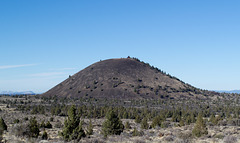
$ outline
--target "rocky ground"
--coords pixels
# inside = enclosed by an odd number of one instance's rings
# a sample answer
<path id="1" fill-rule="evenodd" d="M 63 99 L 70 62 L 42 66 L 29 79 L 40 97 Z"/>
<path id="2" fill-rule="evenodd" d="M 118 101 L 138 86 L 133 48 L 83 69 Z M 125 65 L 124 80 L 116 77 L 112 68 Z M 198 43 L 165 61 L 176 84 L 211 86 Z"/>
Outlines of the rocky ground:
<path id="1" fill-rule="evenodd" d="M 136 124 L 134 120 L 128 119 L 123 119 L 122 121 L 124 125 L 127 120 L 130 123 L 131 129 L 124 130 L 122 134 L 118 136 L 109 136 L 105 139 L 101 133 L 101 126 L 104 119 L 92 119 L 93 124 L 94 128 L 93 127 L 94 133 L 89 137 L 84 138 L 79 142 L 83 142 L 87 143 L 91 142 L 95 143 L 100 142 L 106 142 L 139 143 L 163 143 L 167 142 L 174 143 L 186 143 L 190 142 L 195 143 L 223 143 L 221 142 L 231 143 L 240 142 L 240 127 L 232 126 L 207 126 L 208 130 L 208 135 L 202 136 L 204 137 L 198 138 L 192 137 L 192 131 L 194 124 L 184 126 L 180 127 L 175 125 L 177 124 L 169 122 L 169 128 L 160 128 L 160 127 L 153 129 L 143 130 L 140 128 L 140 124 Z M 17 142 L 15 143 L 28 142 L 64 142 L 58 134 L 61 132 L 65 117 L 55 116 L 37 115 L 26 115 L 20 112 L 21 111 L 16 111 L 12 108 L 7 108 L 6 105 L 1 105 L 1 115 L 5 120 L 8 127 L 8 131 L 5 131 L 3 135 L 3 142 L 12 143 Z M 50 129 L 45 129 L 48 134 L 48 140 L 41 140 L 41 137 L 36 139 L 32 138 L 31 139 L 24 137 L 19 137 L 15 135 L 16 130 L 16 126 L 20 124 L 24 124 L 24 117 L 32 117 L 35 116 L 40 124 L 42 120 L 49 121 L 52 116 L 54 121 L 50 121 L 54 128 Z M 134 126 L 140 132 L 140 136 L 132 136 Z M 86 123 L 82 126 L 86 129 L 89 119 L 84 119 L 84 123 Z M 18 123 L 14 123 L 15 118 L 21 121 Z M 40 134 L 44 133 L 42 128 Z M 151 122 L 148 123 L 151 124 Z"/>
<path id="2" fill-rule="evenodd" d="M 165 121 L 166 126 L 168 127 L 164 128 L 158 127 L 149 129 L 147 130 L 141 129 L 141 125 L 135 122 L 135 120 L 129 119 L 122 119 L 124 126 L 126 122 L 130 122 L 131 129 L 124 129 L 123 133 L 120 135 L 109 136 L 106 138 L 101 134 L 102 124 L 105 119 L 101 118 L 102 119 L 91 119 L 93 126 L 93 135 L 81 139 L 80 142 L 87 143 L 103 143 L 107 142 L 134 143 L 186 143 L 240 143 L 240 126 L 232 126 L 228 124 L 225 124 L 214 126 L 208 123 L 207 126 L 208 130 L 208 134 L 199 138 L 193 137 L 192 132 L 195 124 L 186 125 L 181 127 L 178 124 L 180 123 L 171 122 L 170 118 Z M 17 109 L 1 102 L 0 107 L 0 115 L 5 121 L 9 129 L 3 133 L 3 138 L 2 142 L 11 143 L 33 142 L 52 143 L 58 142 L 59 143 L 63 143 L 64 141 L 59 134 L 63 128 L 64 120 L 68 117 L 64 116 L 53 116 L 49 113 L 41 114 L 31 114 L 28 112 L 24 112 L 16 110 Z M 35 117 L 39 124 L 43 121 L 47 122 L 48 120 L 52 124 L 52 128 L 40 128 L 40 134 L 38 138 L 28 138 L 25 136 L 18 135 L 25 129 L 25 125 L 27 121 L 26 118 L 31 119 L 29 118 Z M 30 102 L 24 98 L 19 98 L 16 100 L 23 101 L 25 105 L 25 103 L 38 104 L 42 102 L 41 100 L 35 99 Z M 16 98 L 7 97 L 7 96 L 0 97 L 2 101 L 6 101 L 10 100 L 14 101 Z M 86 130 L 90 119 L 81 119 L 84 120 L 83 129 Z M 42 140 L 41 136 L 45 130 L 48 135 L 48 140 Z M 139 133 L 137 136 L 133 136 L 133 131 L 135 127 Z M 15 123 L 18 118 L 19 122 Z M 150 126 L 152 122 L 148 122 Z"/>

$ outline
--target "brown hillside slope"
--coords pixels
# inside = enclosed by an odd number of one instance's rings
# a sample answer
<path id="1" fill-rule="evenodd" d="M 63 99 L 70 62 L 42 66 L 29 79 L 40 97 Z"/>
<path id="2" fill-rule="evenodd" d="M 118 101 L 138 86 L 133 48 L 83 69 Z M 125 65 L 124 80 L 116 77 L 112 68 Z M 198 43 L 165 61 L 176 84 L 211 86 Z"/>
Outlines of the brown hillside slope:
<path id="1" fill-rule="evenodd" d="M 191 86 L 171 76 L 164 73 L 158 69 L 150 66 L 150 65 L 139 61 L 138 59 L 128 58 L 122 58 L 120 59 L 111 59 L 98 62 L 91 65 L 77 73 L 43 94 L 43 96 L 73 97 L 83 97 L 106 98 L 129 99 L 153 99 L 162 98 L 193 97 L 204 97 L 202 91 Z"/>

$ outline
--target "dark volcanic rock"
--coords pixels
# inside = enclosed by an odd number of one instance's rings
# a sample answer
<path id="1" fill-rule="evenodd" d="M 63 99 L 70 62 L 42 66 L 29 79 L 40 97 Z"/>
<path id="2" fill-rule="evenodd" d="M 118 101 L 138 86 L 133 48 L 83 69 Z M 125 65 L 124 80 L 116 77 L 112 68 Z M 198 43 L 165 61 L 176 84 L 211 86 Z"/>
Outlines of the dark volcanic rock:
<path id="1" fill-rule="evenodd" d="M 182 96 L 189 97 L 198 95 L 199 90 L 183 82 L 176 78 L 166 74 L 160 70 L 136 59 L 128 58 L 122 58 L 120 59 L 112 59 L 101 61 L 91 65 L 77 73 L 43 94 L 43 96 L 73 97 L 83 97 L 106 98 L 128 99 L 159 98 L 174 98 Z"/>

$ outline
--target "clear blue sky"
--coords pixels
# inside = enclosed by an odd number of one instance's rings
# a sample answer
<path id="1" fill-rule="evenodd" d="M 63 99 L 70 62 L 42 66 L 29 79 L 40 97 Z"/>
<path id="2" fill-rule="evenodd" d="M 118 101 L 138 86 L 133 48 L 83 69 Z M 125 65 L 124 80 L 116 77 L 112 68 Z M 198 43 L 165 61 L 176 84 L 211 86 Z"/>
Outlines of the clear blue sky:
<path id="1" fill-rule="evenodd" d="M 229 1 L 225 0 L 20 0 L 0 0 L 0 91 L 10 90 L 17 91 L 31 90 L 38 93 L 46 91 L 73 74 L 93 63 L 105 59 L 131 56 L 136 57 L 169 73 L 192 85 L 203 89 L 218 90 L 225 90 L 240 89 L 240 17 L 240 0 L 234 0 Z"/>

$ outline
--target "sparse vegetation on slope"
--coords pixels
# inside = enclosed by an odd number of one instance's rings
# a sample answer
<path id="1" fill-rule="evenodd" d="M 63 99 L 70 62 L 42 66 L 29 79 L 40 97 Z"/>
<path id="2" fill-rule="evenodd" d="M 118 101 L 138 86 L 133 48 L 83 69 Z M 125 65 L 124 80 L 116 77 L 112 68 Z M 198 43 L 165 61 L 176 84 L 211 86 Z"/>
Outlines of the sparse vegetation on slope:
<path id="1" fill-rule="evenodd" d="M 112 59 L 106 60 L 95 63 L 75 74 L 53 88 L 47 92 L 42 95 L 48 97 L 50 96 L 80 98 L 88 97 L 95 98 L 107 98 L 127 100 L 130 99 L 157 99 L 192 98 L 200 98 L 204 99 L 208 96 L 213 95 L 218 93 L 198 89 L 190 85 L 185 83 L 177 78 L 170 75 L 155 67 L 143 62 L 136 58 L 132 58 L 128 57 L 130 58 Z"/>

